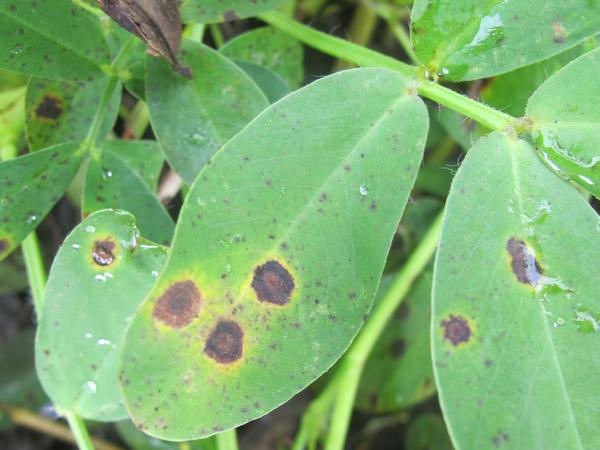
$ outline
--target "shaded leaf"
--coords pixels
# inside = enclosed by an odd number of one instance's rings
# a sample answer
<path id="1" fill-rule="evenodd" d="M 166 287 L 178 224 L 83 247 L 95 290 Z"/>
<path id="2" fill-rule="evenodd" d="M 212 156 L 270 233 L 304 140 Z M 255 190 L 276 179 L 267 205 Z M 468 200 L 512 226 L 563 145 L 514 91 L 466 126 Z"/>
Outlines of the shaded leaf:
<path id="1" fill-rule="evenodd" d="M 35 411 L 48 401 L 35 372 L 34 361 L 34 329 L 28 329 L 21 332 L 12 339 L 0 347 L 0 381 L 0 403 L 26 408 Z M 0 414 L 0 429 L 4 423 Z"/>
<path id="2" fill-rule="evenodd" d="M 227 2 L 223 2 L 219 0 L 182 0 L 181 5 L 181 12 L 184 23 L 212 23 L 235 20 L 255 16 L 263 12 L 274 10 L 288 0 L 256 0 L 252 1 L 242 0 L 232 0 Z"/>
<path id="3" fill-rule="evenodd" d="M 418 170 L 427 133 L 427 112 L 421 100 L 411 94 L 406 79 L 392 71 L 371 69 L 346 71 L 320 80 L 282 99 L 264 112 L 226 144 L 201 174 L 185 200 L 167 267 L 130 326 L 122 358 L 122 384 L 129 413 L 137 425 L 153 436 L 178 440 L 199 438 L 248 421 L 274 409 L 323 373 L 340 357 L 360 328 L 365 314 L 369 311 L 391 241 Z"/>
<path id="4" fill-rule="evenodd" d="M 168 246 L 174 231 L 174 225 L 173 221 L 158 200 L 150 188 L 132 167 L 116 154 L 105 150 L 99 160 L 91 160 L 88 166 L 83 198 L 82 212 L 84 217 L 95 211 L 108 208 L 125 210 L 131 212 L 136 218 L 137 225 L 144 236 L 148 236 L 152 240 Z"/>
<path id="5" fill-rule="evenodd" d="M 536 0 L 464 0 L 460 1 L 446 0 L 416 0 L 412 10 L 412 23 L 411 37 L 417 56 L 430 72 L 454 80 L 468 80 L 484 78 L 503 73 L 543 60 L 569 49 L 586 38 L 593 36 L 600 30 L 600 3 L 586 0 L 571 0 L 560 2 L 540 2 Z"/>
<path id="6" fill-rule="evenodd" d="M 97 19 L 69 1 L 7 0 L 0 2 L 0 29 L 4 31 L 0 44 L 0 67 L 29 75 L 54 79 L 82 81 L 102 75 L 102 65 L 110 64 L 110 54 L 97 23 Z"/>
<path id="7" fill-rule="evenodd" d="M 444 422 L 441 416 L 431 413 L 424 413 L 417 416 L 410 424 L 406 434 L 405 446 L 406 450 L 452 450 L 453 448 Z"/>
<path id="8" fill-rule="evenodd" d="M 129 420 L 118 422 L 116 426 L 120 435 L 127 444 L 133 450 L 182 450 L 182 443 L 176 442 L 167 442 L 148 435 L 138 430 L 134 424 Z M 209 438 L 205 439 L 185 442 L 186 450 L 217 450 L 218 448 L 214 438 Z"/>
<path id="9" fill-rule="evenodd" d="M 266 96 L 269 102 L 273 103 L 291 92 L 291 91 L 285 81 L 276 73 L 268 69 L 250 62 L 236 59 L 232 59 L 235 64 L 245 71 L 248 76 L 256 83 Z"/>
<path id="10" fill-rule="evenodd" d="M 62 196 L 76 174 L 80 164 L 82 155 L 77 150 L 79 145 L 70 143 L 59 145 L 11 160 L 0 162 L 0 260 L 5 257 L 32 231 L 36 228 L 51 208 Z"/>
<path id="11" fill-rule="evenodd" d="M 564 177 L 577 183 L 600 199 L 600 81 L 597 75 L 600 70 L 600 49 L 596 49 L 576 59 L 550 78 L 536 90 L 529 100 L 527 107 L 527 116 L 533 123 L 533 133 L 538 152 L 547 165 Z"/>
<path id="12" fill-rule="evenodd" d="M 53 262 L 46 289 L 44 306 L 36 337 L 36 367 L 44 388 L 57 407 L 68 409 L 85 418 L 105 421 L 118 420 L 126 417 L 117 380 L 117 358 L 125 333 L 126 326 L 132 315 L 153 284 L 166 256 L 165 249 L 141 238 L 135 226 L 134 217 L 124 212 L 105 210 L 90 216 L 69 234 Z"/>
<path id="13" fill-rule="evenodd" d="M 194 74 L 190 81 L 173 73 L 169 66 L 164 61 L 154 58 L 148 59 L 147 97 L 152 126 L 170 164 L 187 183 L 191 184 L 199 172 L 213 154 L 229 139 L 240 130 L 256 115 L 268 106 L 268 100 L 259 88 L 240 68 L 217 52 L 203 45 L 187 41 L 183 44 L 182 61 L 191 67 Z"/>
<path id="14" fill-rule="evenodd" d="M 270 27 L 261 27 L 244 33 L 228 41 L 220 48 L 220 52 L 230 58 L 241 59 L 270 69 L 281 76 L 291 88 L 298 88 L 304 77 L 303 56 L 303 46 L 298 40 L 283 32 Z"/>
<path id="15" fill-rule="evenodd" d="M 376 344 L 367 361 L 361 380 L 355 405 L 360 409 L 378 413 L 387 412 L 404 409 L 427 398 L 435 392 L 435 386 L 431 361 L 429 329 L 430 315 L 431 271 L 419 278 L 386 327 Z M 395 278 L 393 274 L 382 279 L 378 293 L 379 300 L 384 297 Z"/>
<path id="16" fill-rule="evenodd" d="M 72 82 L 45 80 L 35 78 L 31 79 L 27 89 L 26 108 L 27 137 L 31 149 L 35 150 L 70 141 L 80 141 L 84 140 L 95 117 L 102 98 L 109 84 L 109 80 L 106 76 L 89 81 L 81 82 Z M 102 141 L 110 133 L 118 115 L 121 98 L 121 90 L 119 84 L 114 90 L 111 99 L 104 112 L 98 134 L 98 140 Z"/>
<path id="17" fill-rule="evenodd" d="M 504 445 L 510 448 L 597 448 L 600 444 L 596 424 L 600 418 L 600 390 L 592 374 L 600 372 L 600 363 L 597 359 L 600 279 L 596 262 L 600 253 L 598 234 L 598 217 L 578 192 L 543 166 L 530 144 L 496 133 L 478 141 L 470 151 L 455 178 L 447 204 L 444 224 L 435 266 L 433 297 L 432 337 L 436 378 L 442 408 L 451 434 L 458 449 L 492 448 Z"/>
<path id="18" fill-rule="evenodd" d="M 104 152 L 110 152 L 115 154 L 121 158 L 140 176 L 153 192 L 157 189 L 159 177 L 164 163 L 164 158 L 160 147 L 157 142 L 148 140 L 131 141 L 129 140 L 110 140 L 105 142 L 102 146 Z"/>

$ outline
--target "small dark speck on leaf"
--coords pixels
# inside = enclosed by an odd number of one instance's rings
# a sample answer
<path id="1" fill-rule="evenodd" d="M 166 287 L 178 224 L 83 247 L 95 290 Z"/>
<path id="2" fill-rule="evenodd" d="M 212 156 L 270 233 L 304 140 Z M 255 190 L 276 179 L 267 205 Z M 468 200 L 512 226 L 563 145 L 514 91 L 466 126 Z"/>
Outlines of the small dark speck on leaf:
<path id="1" fill-rule="evenodd" d="M 217 324 L 211 333 L 206 343 L 204 350 L 205 354 L 211 358 L 222 364 L 227 364 L 235 362 L 243 356 L 243 338 L 244 334 L 242 329 L 236 322 L 223 320 Z"/>
<path id="2" fill-rule="evenodd" d="M 190 280 L 173 283 L 158 299 L 154 307 L 153 312 L 153 317 L 168 326 L 175 328 L 181 328 L 192 322 L 199 313 L 202 301 L 202 297 L 194 282 Z"/>
<path id="3" fill-rule="evenodd" d="M 63 111 L 62 106 L 62 101 L 58 98 L 49 95 L 45 95 L 39 105 L 36 107 L 35 112 L 36 116 L 42 118 L 50 120 L 55 120 L 59 118 Z"/>
<path id="4" fill-rule="evenodd" d="M 534 251 L 530 248 L 521 240 L 515 237 L 511 237 L 507 242 L 506 248 L 511 257 L 511 266 L 514 274 L 521 283 L 527 284 L 535 286 L 542 275 L 543 272 L 536 258 Z"/>
<path id="5" fill-rule="evenodd" d="M 114 262 L 115 258 L 114 249 L 115 251 L 115 242 L 108 238 L 101 241 L 94 241 L 94 247 L 92 253 L 92 258 L 95 263 L 100 266 L 106 266 L 110 265 Z"/>
<path id="6" fill-rule="evenodd" d="M 397 359 L 401 357 L 404 354 L 406 345 L 404 340 L 402 339 L 398 339 L 393 341 L 390 345 L 390 353 L 391 357 Z"/>
<path id="7" fill-rule="evenodd" d="M 253 280 L 251 285 L 260 301 L 279 305 L 286 305 L 289 301 L 293 290 L 295 286 L 294 280 L 288 270 L 277 261 L 271 260 L 255 269 Z"/>
<path id="8" fill-rule="evenodd" d="M 450 315 L 447 319 L 442 320 L 440 324 L 444 331 L 444 339 L 449 341 L 452 345 L 456 346 L 463 342 L 469 342 L 471 335 L 471 330 L 467 320 L 459 316 Z"/>
<path id="9" fill-rule="evenodd" d="M 553 34 L 553 41 L 556 43 L 561 44 L 565 42 L 566 40 L 566 32 L 561 22 L 556 22 L 552 24 Z"/>

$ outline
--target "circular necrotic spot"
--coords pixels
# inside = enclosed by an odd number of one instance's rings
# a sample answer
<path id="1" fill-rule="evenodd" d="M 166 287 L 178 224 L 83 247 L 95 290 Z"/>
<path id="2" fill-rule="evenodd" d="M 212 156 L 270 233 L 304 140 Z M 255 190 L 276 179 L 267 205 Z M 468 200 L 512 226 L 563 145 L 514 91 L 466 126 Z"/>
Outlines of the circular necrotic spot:
<path id="1" fill-rule="evenodd" d="M 451 315 L 446 319 L 442 320 L 440 324 L 444 331 L 444 339 L 448 340 L 452 345 L 456 346 L 463 342 L 468 342 L 471 336 L 471 330 L 467 321 L 463 317 Z"/>
<path id="2" fill-rule="evenodd" d="M 402 339 L 398 339 L 391 342 L 389 350 L 390 350 L 390 356 L 395 359 L 402 357 L 405 351 L 406 345 L 405 341 Z"/>
<path id="3" fill-rule="evenodd" d="M 115 243 L 110 239 L 104 239 L 106 240 L 95 241 L 94 246 L 92 252 L 92 258 L 95 263 L 100 266 L 106 266 L 110 265 L 114 262 L 115 258 L 114 249 L 115 251 Z"/>
<path id="4" fill-rule="evenodd" d="M 535 254 L 533 250 L 525 244 L 525 242 L 515 237 L 511 237 L 507 242 L 506 247 L 511 257 L 511 267 L 514 274 L 521 283 L 527 284 L 535 286 L 543 273 Z"/>
<path id="5" fill-rule="evenodd" d="M 243 353 L 243 330 L 236 322 L 221 320 L 211 333 L 206 343 L 204 350 L 205 354 L 220 363 L 227 364 L 234 362 L 242 357 Z"/>
<path id="6" fill-rule="evenodd" d="M 38 117 L 51 120 L 56 120 L 62 113 L 62 104 L 61 100 L 55 97 L 49 95 L 45 95 L 42 100 L 35 109 L 35 113 Z"/>
<path id="7" fill-rule="evenodd" d="M 255 269 L 254 277 L 252 283 L 252 287 L 256 293 L 257 297 L 260 301 L 280 305 L 286 305 L 289 301 L 293 290 L 295 286 L 294 280 L 288 270 L 277 261 L 271 260 Z"/>
<path id="8" fill-rule="evenodd" d="M 189 324 L 198 315 L 202 301 L 202 297 L 194 282 L 190 280 L 173 283 L 158 299 L 153 310 L 153 317 L 164 324 L 173 328 L 181 328 Z"/>

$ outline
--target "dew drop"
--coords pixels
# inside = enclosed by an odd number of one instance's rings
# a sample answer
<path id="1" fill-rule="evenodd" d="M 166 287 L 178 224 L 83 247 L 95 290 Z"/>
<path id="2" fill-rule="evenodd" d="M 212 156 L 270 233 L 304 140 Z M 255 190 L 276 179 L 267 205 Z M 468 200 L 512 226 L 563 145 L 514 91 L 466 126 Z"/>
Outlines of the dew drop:
<path id="1" fill-rule="evenodd" d="M 109 169 L 103 168 L 103 178 L 106 179 L 112 178 L 112 173 Z"/>
<path id="2" fill-rule="evenodd" d="M 565 319 L 561 317 L 560 317 L 556 319 L 553 324 L 554 328 L 556 328 L 560 327 L 566 323 Z"/>
<path id="3" fill-rule="evenodd" d="M 80 245 L 78 244 L 72 244 L 71 248 L 72 247 L 74 249 L 79 249 L 80 247 Z"/>
<path id="4" fill-rule="evenodd" d="M 87 225 L 85 229 L 86 231 L 86 232 L 90 233 L 94 233 L 96 231 L 95 227 L 94 227 L 90 225 L 88 225 L 88 227 Z"/>
<path id="5" fill-rule="evenodd" d="M 151 274 L 153 278 L 157 278 L 159 274 L 158 271 L 152 271 Z"/>
<path id="6" fill-rule="evenodd" d="M 111 344 L 110 340 L 101 338 L 97 340 L 97 344 L 101 346 L 107 346 Z"/>
<path id="7" fill-rule="evenodd" d="M 11 55 L 18 55 L 22 53 L 24 49 L 23 45 L 19 44 L 15 44 L 10 50 Z"/>
<path id="8" fill-rule="evenodd" d="M 96 393 L 97 391 L 97 384 L 92 381 L 87 381 L 84 385 L 84 389 L 88 392 L 92 393 Z"/>
<path id="9" fill-rule="evenodd" d="M 369 191 L 369 189 L 367 185 L 365 184 L 361 184 L 359 188 L 359 191 L 360 195 L 364 196 L 368 195 Z"/>
<path id="10" fill-rule="evenodd" d="M 30 224 L 34 223 L 37 219 L 37 215 L 31 213 L 27 215 L 26 220 L 27 223 Z"/>

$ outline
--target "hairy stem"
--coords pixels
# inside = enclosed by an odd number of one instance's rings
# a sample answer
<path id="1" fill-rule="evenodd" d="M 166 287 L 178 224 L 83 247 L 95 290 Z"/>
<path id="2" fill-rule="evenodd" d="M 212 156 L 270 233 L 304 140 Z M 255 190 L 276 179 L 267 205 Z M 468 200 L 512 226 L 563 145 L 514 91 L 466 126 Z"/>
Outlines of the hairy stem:
<path id="1" fill-rule="evenodd" d="M 516 124 L 515 119 L 505 113 L 471 99 L 459 93 L 423 78 L 416 67 L 369 49 L 342 39 L 321 32 L 274 12 L 269 12 L 258 16 L 265 22 L 278 29 L 295 37 L 302 42 L 327 54 L 350 62 L 360 66 L 389 68 L 417 81 L 416 88 L 419 94 L 466 116 L 493 130 L 503 130 Z"/>
<path id="2" fill-rule="evenodd" d="M 70 427 L 76 442 L 78 446 L 79 450 L 95 450 L 91 439 L 84 422 L 79 416 L 70 411 L 65 411 L 65 417 Z"/>

